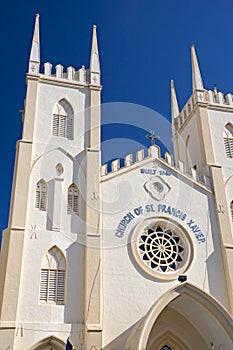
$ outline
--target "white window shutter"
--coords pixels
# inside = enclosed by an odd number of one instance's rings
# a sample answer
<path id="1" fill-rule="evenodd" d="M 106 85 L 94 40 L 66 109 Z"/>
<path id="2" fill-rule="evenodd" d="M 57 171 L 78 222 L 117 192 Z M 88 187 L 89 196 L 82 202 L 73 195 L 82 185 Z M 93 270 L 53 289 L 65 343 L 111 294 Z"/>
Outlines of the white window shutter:
<path id="1" fill-rule="evenodd" d="M 46 302 L 47 301 L 48 291 L 48 276 L 49 270 L 45 269 L 42 269 L 41 272 L 40 290 L 40 301 Z"/>
<path id="2" fill-rule="evenodd" d="M 57 287 L 57 303 L 64 303 L 64 299 L 65 283 L 65 271 L 59 270 L 58 270 Z"/>
<path id="3" fill-rule="evenodd" d="M 79 191 L 78 187 L 74 184 L 73 184 L 68 188 L 68 192 L 67 209 L 67 213 L 70 214 L 79 214 Z"/>
<path id="4" fill-rule="evenodd" d="M 40 302 L 56 304 L 65 304 L 65 278 L 66 274 L 65 265 L 65 260 L 60 250 L 56 247 L 54 247 L 49 250 L 44 257 L 42 264 L 43 268 L 41 269 L 40 280 L 40 285 L 39 300 Z"/>

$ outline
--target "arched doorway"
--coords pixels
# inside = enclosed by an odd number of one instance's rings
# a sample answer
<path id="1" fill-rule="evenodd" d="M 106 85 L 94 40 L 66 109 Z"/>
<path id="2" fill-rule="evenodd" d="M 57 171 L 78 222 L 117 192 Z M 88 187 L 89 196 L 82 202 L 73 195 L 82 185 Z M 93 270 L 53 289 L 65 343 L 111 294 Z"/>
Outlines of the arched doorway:
<path id="1" fill-rule="evenodd" d="M 131 350 L 139 350 L 143 349 L 150 350 L 206 350 L 213 343 L 216 349 L 230 349 L 233 341 L 233 322 L 232 318 L 220 304 L 213 298 L 198 288 L 187 283 L 185 283 L 169 291 L 158 300 L 144 317 L 135 327 L 128 339 L 125 347 Z"/>
<path id="2" fill-rule="evenodd" d="M 177 350 L 177 349 L 181 350 L 185 350 L 185 347 L 182 341 L 178 340 L 174 333 L 169 331 L 169 332 L 164 333 L 157 341 L 155 345 L 155 348 L 157 348 L 160 350 Z"/>
<path id="3" fill-rule="evenodd" d="M 34 345 L 30 350 L 64 350 L 66 344 L 61 340 L 53 336 L 51 336 L 41 340 Z"/>
<path id="4" fill-rule="evenodd" d="M 191 350 L 195 349 L 202 350 L 206 350 L 206 345 L 203 338 L 195 328 L 189 321 L 189 320 L 171 306 L 167 306 L 159 316 L 152 328 L 147 342 L 146 350 L 165 350 L 167 346 L 167 348 L 173 350 Z"/>

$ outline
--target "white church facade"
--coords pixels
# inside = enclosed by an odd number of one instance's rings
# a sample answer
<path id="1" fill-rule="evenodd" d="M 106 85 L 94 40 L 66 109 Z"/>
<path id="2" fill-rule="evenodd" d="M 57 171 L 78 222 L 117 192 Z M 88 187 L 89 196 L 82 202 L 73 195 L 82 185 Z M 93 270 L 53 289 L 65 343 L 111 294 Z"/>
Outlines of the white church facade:
<path id="1" fill-rule="evenodd" d="M 126 155 L 123 167 L 118 159 L 112 162 L 110 172 L 106 165 L 101 165 L 101 75 L 96 30 L 94 25 L 89 69 L 68 67 L 65 73 L 62 65 L 57 65 L 53 75 L 51 63 L 45 63 L 43 74 L 40 65 L 39 18 L 37 14 L 27 76 L 27 90 L 23 115 L 23 135 L 17 146 L 8 229 L 3 231 L 0 266 L 0 350 L 64 350 L 68 336 L 76 350 L 233 350 L 233 94 L 224 95 L 216 90 L 208 91 L 204 87 L 194 47 L 191 48 L 193 89 L 191 96 L 183 108 L 179 111 L 174 84 L 171 82 L 172 126 L 174 157 L 167 153 L 162 159 L 159 147 L 153 144 L 149 147 L 147 155 L 139 149 L 134 162 L 132 154 Z"/>

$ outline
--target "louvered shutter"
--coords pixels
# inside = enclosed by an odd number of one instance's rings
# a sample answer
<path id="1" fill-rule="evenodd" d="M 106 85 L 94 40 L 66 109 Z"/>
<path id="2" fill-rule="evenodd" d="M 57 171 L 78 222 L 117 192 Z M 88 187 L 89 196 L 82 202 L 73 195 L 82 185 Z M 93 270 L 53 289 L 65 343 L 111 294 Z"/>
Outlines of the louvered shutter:
<path id="1" fill-rule="evenodd" d="M 56 290 L 57 274 L 57 270 L 49 270 L 49 274 L 48 289 L 48 301 L 51 302 L 56 302 Z"/>
<path id="2" fill-rule="evenodd" d="M 45 269 L 42 269 L 41 272 L 40 289 L 40 301 L 44 301 L 45 302 L 47 301 L 48 289 L 48 280 L 49 270 Z"/>
<path id="3" fill-rule="evenodd" d="M 41 190 L 40 203 L 40 210 L 46 210 L 46 205 L 47 193 L 48 192 L 44 189 Z"/>
<path id="4" fill-rule="evenodd" d="M 46 210 L 47 200 L 47 185 L 44 180 L 40 180 L 37 184 L 36 190 L 35 207 L 36 208 L 43 211 Z"/>
<path id="5" fill-rule="evenodd" d="M 66 118 L 67 120 L 66 116 L 60 115 L 59 118 L 60 118 L 59 123 L 59 136 L 64 137 L 66 137 Z"/>
<path id="6" fill-rule="evenodd" d="M 38 189 L 36 189 L 36 197 L 35 204 L 35 208 L 39 209 L 40 207 L 40 190 Z"/>
<path id="7" fill-rule="evenodd" d="M 74 194 L 73 197 L 73 213 L 79 214 L 78 213 L 78 194 Z"/>
<path id="8" fill-rule="evenodd" d="M 67 213 L 70 214 L 72 213 L 73 196 L 73 195 L 72 193 L 68 193 L 68 200 L 67 209 Z M 69 188 L 69 192 L 71 191 Z"/>
<path id="9" fill-rule="evenodd" d="M 79 210 L 79 191 L 76 185 L 74 184 L 70 186 L 68 190 L 68 197 L 67 208 L 67 212 L 68 214 L 72 214 L 73 213 L 78 214 Z"/>
<path id="10" fill-rule="evenodd" d="M 47 303 L 55 304 L 64 304 L 65 298 L 65 278 L 66 274 L 65 265 L 65 260 L 61 251 L 56 247 L 52 247 L 46 254 L 43 259 L 42 264 L 43 268 L 41 269 L 40 278 L 40 282 L 39 301 Z"/>
<path id="11" fill-rule="evenodd" d="M 58 270 L 57 287 L 57 303 L 64 303 L 64 298 L 65 282 L 65 271 L 61 270 Z"/>
<path id="12" fill-rule="evenodd" d="M 69 140 L 73 139 L 73 119 L 72 117 L 68 117 L 67 120 L 67 135 L 66 135 L 68 139 L 71 139 Z"/>
<path id="13" fill-rule="evenodd" d="M 230 157 L 233 158 L 233 138 L 229 138 L 229 143 L 230 153 Z"/>
<path id="14" fill-rule="evenodd" d="M 52 135 L 54 136 L 58 136 L 59 124 L 59 116 L 57 115 L 53 115 L 53 120 L 52 131 Z"/>
<path id="15" fill-rule="evenodd" d="M 226 153 L 227 158 L 231 158 L 231 146 L 229 140 L 231 139 L 227 138 L 224 138 L 225 151 Z"/>

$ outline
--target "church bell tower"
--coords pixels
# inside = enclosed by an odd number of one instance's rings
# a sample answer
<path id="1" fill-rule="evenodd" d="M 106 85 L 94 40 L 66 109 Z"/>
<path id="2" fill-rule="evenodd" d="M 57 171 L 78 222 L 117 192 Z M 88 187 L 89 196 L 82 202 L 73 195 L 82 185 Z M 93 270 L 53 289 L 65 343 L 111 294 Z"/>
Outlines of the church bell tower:
<path id="1" fill-rule="evenodd" d="M 92 43 L 89 70 L 83 66 L 77 70 L 70 65 L 65 72 L 62 65 L 58 64 L 55 68 L 47 61 L 42 74 L 40 60 L 39 16 L 37 13 L 27 75 L 27 89 L 23 114 L 23 128 L 22 139 L 17 142 L 16 157 L 8 228 L 3 232 L 0 279 L 0 310 L 1 324 L 0 343 L 2 349 L 64 349 L 67 337 L 74 339 L 75 343 L 84 346 L 94 337 L 97 344 L 101 327 L 101 273 L 99 212 L 100 123 L 100 100 L 101 96 L 100 67 L 96 27 L 93 25 Z"/>
<path id="2" fill-rule="evenodd" d="M 178 163 L 178 159 L 182 161 L 186 171 L 200 180 L 204 180 L 206 176 L 210 177 L 213 191 L 215 195 L 215 210 L 217 218 L 226 285 L 228 286 L 228 295 L 231 312 L 233 312 L 233 233 L 233 202 L 232 198 L 233 188 L 233 165 L 232 161 L 233 155 L 233 95 L 229 93 L 225 97 L 222 92 L 218 92 L 215 86 L 213 91 L 205 89 L 199 66 L 197 57 L 194 46 L 191 47 L 192 71 L 192 84 L 193 90 L 191 96 L 181 111 L 179 109 L 173 80 L 171 84 L 172 126 L 175 157 Z"/>

